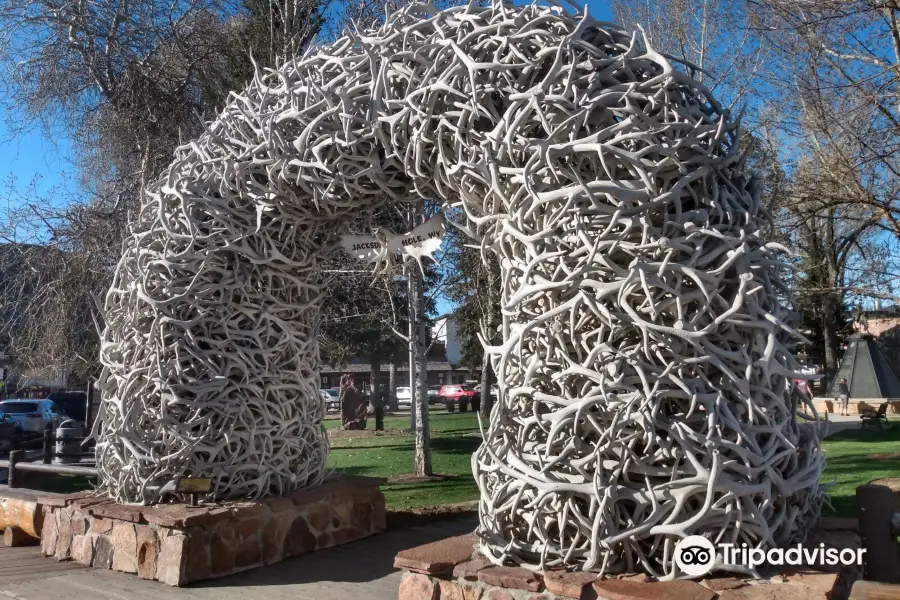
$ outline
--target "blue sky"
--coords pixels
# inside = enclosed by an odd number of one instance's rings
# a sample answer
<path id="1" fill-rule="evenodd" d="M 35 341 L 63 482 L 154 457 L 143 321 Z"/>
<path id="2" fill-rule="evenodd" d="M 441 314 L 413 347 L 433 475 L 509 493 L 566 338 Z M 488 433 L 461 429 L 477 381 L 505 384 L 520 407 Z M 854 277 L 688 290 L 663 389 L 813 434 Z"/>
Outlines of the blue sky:
<path id="1" fill-rule="evenodd" d="M 7 128 L 5 123 L 0 120 L 0 197 L 6 197 L 11 181 L 20 192 L 24 192 L 32 180 L 36 178 L 36 188 L 39 194 L 46 194 L 55 189 L 66 189 L 72 192 L 77 192 L 78 178 L 72 177 L 73 173 L 71 148 L 66 139 L 55 136 L 48 136 L 39 130 L 33 130 L 26 134 L 17 136 Z M 611 14 L 606 0 L 591 0 L 587 4 L 594 19 L 611 20 Z"/>

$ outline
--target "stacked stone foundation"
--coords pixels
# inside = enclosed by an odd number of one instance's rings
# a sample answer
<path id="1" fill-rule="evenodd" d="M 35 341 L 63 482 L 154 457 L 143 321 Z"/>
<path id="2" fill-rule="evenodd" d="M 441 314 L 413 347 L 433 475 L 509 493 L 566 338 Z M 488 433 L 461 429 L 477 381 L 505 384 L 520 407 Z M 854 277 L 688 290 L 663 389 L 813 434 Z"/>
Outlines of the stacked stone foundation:
<path id="1" fill-rule="evenodd" d="M 272 564 L 313 551 L 351 542 L 384 531 L 386 527 L 384 497 L 379 488 L 382 479 L 343 475 L 316 488 L 301 490 L 279 497 L 256 501 L 234 502 L 196 507 L 179 504 L 144 506 L 121 505 L 106 498 L 80 494 L 40 499 L 44 510 L 41 537 L 42 554 L 61 560 L 73 560 L 83 565 L 135 574 L 142 578 L 178 586 Z"/>
<path id="2" fill-rule="evenodd" d="M 853 584 L 861 574 L 855 567 L 824 571 L 798 567 L 762 570 L 762 577 L 737 576 L 716 572 L 698 580 L 652 581 L 646 574 L 623 573 L 601 577 L 594 573 L 557 571 L 538 572 L 511 566 L 496 566 L 479 553 L 477 536 L 473 534 L 446 539 L 401 551 L 395 558 L 394 567 L 402 570 L 398 600 L 847 600 Z M 859 548 L 856 519 L 827 519 L 806 541 L 812 547 L 824 542 L 827 547 Z"/>

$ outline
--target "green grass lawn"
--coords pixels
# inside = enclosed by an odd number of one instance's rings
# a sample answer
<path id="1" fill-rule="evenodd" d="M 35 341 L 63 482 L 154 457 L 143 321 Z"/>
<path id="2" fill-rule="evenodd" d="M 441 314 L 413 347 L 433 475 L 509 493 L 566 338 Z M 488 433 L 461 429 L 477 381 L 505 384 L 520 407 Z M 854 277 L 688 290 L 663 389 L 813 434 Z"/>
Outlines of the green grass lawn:
<path id="1" fill-rule="evenodd" d="M 859 486 L 880 478 L 900 477 L 900 458 L 886 459 L 873 458 L 873 455 L 900 455 L 900 422 L 895 420 L 890 428 L 882 431 L 870 426 L 863 430 L 856 429 L 840 432 L 826 439 L 823 444 L 827 460 L 827 465 L 821 481 L 827 484 L 837 480 L 836 484 L 828 490 L 834 510 L 834 514 L 841 516 L 856 516 L 855 489 Z"/>
<path id="2" fill-rule="evenodd" d="M 395 508 L 411 508 L 441 505 L 478 499 L 478 491 L 471 474 L 471 456 L 481 439 L 465 435 L 479 430 L 475 413 L 432 413 L 430 417 L 432 461 L 434 473 L 447 476 L 445 480 L 410 483 L 387 483 L 382 487 L 388 506 Z M 339 437 L 333 439 L 328 465 L 336 470 L 352 474 L 387 477 L 410 474 L 414 471 L 414 436 L 409 434 L 363 437 Z M 385 418 L 385 427 L 389 429 L 409 428 L 409 416 Z M 334 429 L 339 422 L 326 422 L 326 428 Z M 369 420 L 368 427 L 374 427 L 374 420 Z"/>

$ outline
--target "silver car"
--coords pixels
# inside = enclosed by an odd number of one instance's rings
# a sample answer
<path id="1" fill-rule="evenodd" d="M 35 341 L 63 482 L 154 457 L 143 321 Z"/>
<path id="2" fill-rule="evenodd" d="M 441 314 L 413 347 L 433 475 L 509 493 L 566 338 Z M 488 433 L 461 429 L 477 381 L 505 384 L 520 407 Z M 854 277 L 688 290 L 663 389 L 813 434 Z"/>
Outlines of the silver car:
<path id="1" fill-rule="evenodd" d="M 51 423 L 55 428 L 66 418 L 54 401 L 43 399 L 10 399 L 0 402 L 0 412 L 19 424 L 24 435 L 30 437 L 39 436 L 43 434 L 46 424 Z"/>
<path id="2" fill-rule="evenodd" d="M 320 389 L 319 392 L 320 396 L 325 404 L 326 412 L 340 412 L 340 388 L 329 388 L 327 389 Z"/>
<path id="3" fill-rule="evenodd" d="M 411 391 L 409 387 L 397 387 L 396 392 L 397 404 L 398 408 L 402 408 L 411 409 Z"/>

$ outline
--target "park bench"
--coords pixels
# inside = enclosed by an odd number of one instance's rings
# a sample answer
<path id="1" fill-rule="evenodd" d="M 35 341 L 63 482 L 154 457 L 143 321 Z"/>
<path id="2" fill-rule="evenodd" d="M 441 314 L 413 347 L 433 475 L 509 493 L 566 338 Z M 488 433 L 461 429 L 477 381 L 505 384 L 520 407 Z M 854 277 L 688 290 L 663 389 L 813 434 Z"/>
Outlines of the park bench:
<path id="1" fill-rule="evenodd" d="M 873 410 L 866 410 L 861 413 L 859 417 L 863 420 L 860 426 L 864 428 L 867 424 L 877 424 L 880 428 L 888 424 L 886 413 L 888 406 L 888 402 L 883 402 L 879 407 L 877 411 Z"/>

